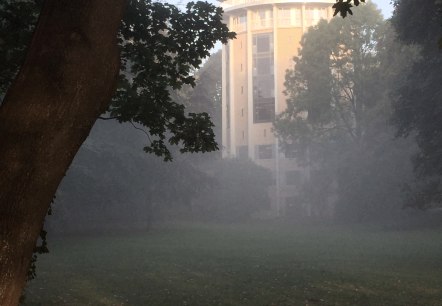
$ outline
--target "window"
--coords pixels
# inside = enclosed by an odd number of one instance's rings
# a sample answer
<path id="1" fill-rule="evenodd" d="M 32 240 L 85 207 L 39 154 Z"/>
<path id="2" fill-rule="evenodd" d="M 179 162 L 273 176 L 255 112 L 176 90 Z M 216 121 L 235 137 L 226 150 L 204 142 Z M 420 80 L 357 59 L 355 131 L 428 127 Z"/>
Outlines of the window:
<path id="1" fill-rule="evenodd" d="M 226 95 L 225 99 L 226 103 L 226 115 L 225 113 L 226 118 L 226 122 L 227 128 L 230 128 L 230 85 L 229 78 L 227 77 L 225 86 L 226 88 L 226 92 L 225 90 Z M 225 59 L 226 61 L 225 65 L 226 69 L 226 75 L 229 76 L 230 74 L 230 63 L 229 44 L 225 49 Z"/>
<path id="2" fill-rule="evenodd" d="M 272 27 L 273 23 L 272 19 L 273 11 L 272 9 L 261 9 L 253 12 L 253 29 L 260 29 Z"/>
<path id="3" fill-rule="evenodd" d="M 274 67 L 273 64 L 273 58 L 268 57 L 265 57 L 261 58 L 257 58 L 254 60 L 254 64 L 256 68 L 255 71 L 256 71 L 256 75 L 269 75 L 273 74 Z"/>
<path id="4" fill-rule="evenodd" d="M 246 24 L 247 18 L 247 16 L 245 15 L 240 15 L 242 16 L 237 16 L 233 18 L 233 24 L 235 25 Z"/>
<path id="5" fill-rule="evenodd" d="M 263 33 L 253 35 L 253 43 L 254 45 L 253 52 L 253 109 L 254 123 L 270 122 L 274 120 L 275 112 L 275 100 L 274 67 L 273 44 L 273 33 Z"/>
<path id="6" fill-rule="evenodd" d="M 266 33 L 264 34 L 258 34 L 254 35 L 253 39 L 253 43 L 254 51 L 258 53 L 273 52 L 273 33 Z"/>
<path id="7" fill-rule="evenodd" d="M 295 207 L 299 205 L 299 198 L 295 196 L 291 196 L 293 197 L 287 197 L 286 196 L 285 201 L 287 208 L 291 208 Z"/>
<path id="8" fill-rule="evenodd" d="M 226 114 L 227 128 L 230 128 L 230 104 L 227 104 L 226 107 Z"/>
<path id="9" fill-rule="evenodd" d="M 246 15 L 240 15 L 242 16 L 237 16 L 233 18 L 233 29 L 236 31 L 241 32 L 246 30 L 246 27 L 247 19 Z"/>
<path id="10" fill-rule="evenodd" d="M 257 37 L 257 52 L 260 53 L 265 52 L 269 52 L 270 50 L 270 39 L 269 35 L 262 35 Z"/>
<path id="11" fill-rule="evenodd" d="M 271 122 L 274 120 L 275 116 L 275 99 L 273 98 L 255 98 L 254 101 L 254 123 L 260 123 Z"/>
<path id="12" fill-rule="evenodd" d="M 314 10 L 310 8 L 308 8 L 305 10 L 306 18 L 306 25 L 308 26 L 312 26 L 313 24 L 314 14 Z"/>
<path id="13" fill-rule="evenodd" d="M 295 8 L 297 9 L 292 9 L 292 14 L 291 18 L 292 24 L 293 25 L 297 27 L 301 27 L 302 25 L 302 13 L 301 9 Z"/>
<path id="14" fill-rule="evenodd" d="M 320 20 L 323 19 L 327 19 L 327 10 L 324 8 L 307 8 L 306 11 L 306 20 L 307 26 L 313 26 L 317 25 Z"/>
<path id="15" fill-rule="evenodd" d="M 242 145 L 244 146 L 238 146 L 237 149 L 237 157 L 240 159 L 248 159 L 248 146 L 246 145 Z"/>
<path id="16" fill-rule="evenodd" d="M 260 10 L 256 12 L 255 18 L 257 22 L 256 23 L 260 26 L 265 26 L 266 18 L 266 11 L 264 10 Z"/>
<path id="17" fill-rule="evenodd" d="M 292 159 L 296 158 L 296 154 L 294 145 L 292 144 L 288 144 L 290 145 L 286 145 L 284 149 L 285 157 L 291 159 Z"/>
<path id="18" fill-rule="evenodd" d="M 302 25 L 302 13 L 301 9 L 297 8 L 279 8 L 278 15 L 278 25 L 283 27 L 286 26 L 292 26 L 301 27 Z"/>
<path id="19" fill-rule="evenodd" d="M 301 171 L 297 170 L 290 170 L 292 171 L 288 171 L 285 173 L 286 177 L 286 185 L 300 185 L 302 182 L 302 175 Z"/>
<path id="20" fill-rule="evenodd" d="M 278 22 L 280 26 L 290 26 L 291 24 L 291 9 L 289 8 L 279 8 L 278 15 Z"/>
<path id="21" fill-rule="evenodd" d="M 274 158 L 274 146 L 272 145 L 257 145 L 255 148 L 255 155 L 256 159 L 270 159 Z"/>

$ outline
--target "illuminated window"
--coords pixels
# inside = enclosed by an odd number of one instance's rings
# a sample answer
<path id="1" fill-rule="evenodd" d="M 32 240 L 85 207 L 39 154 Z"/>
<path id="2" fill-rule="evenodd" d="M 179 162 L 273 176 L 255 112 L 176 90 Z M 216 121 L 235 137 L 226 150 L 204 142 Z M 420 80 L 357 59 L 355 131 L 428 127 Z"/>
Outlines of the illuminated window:
<path id="1" fill-rule="evenodd" d="M 254 123 L 270 122 L 274 120 L 275 112 L 275 102 L 274 65 L 273 42 L 273 33 L 262 33 L 253 35 L 253 96 L 253 111 Z"/>
<path id="2" fill-rule="evenodd" d="M 291 9 L 289 8 L 279 8 L 278 13 L 278 21 L 279 25 L 284 26 L 290 26 L 291 24 Z"/>
<path id="3" fill-rule="evenodd" d="M 273 23 L 272 18 L 272 10 L 266 9 L 261 9 L 253 12 L 253 28 L 256 29 L 260 29 L 265 28 L 272 27 Z"/>
<path id="4" fill-rule="evenodd" d="M 246 15 L 240 15 L 242 16 L 237 16 L 233 17 L 233 29 L 240 32 L 243 31 L 247 30 L 246 29 L 247 18 Z"/>
<path id="5" fill-rule="evenodd" d="M 306 20 L 307 26 L 314 26 L 318 24 L 321 19 L 327 19 L 327 9 L 325 8 L 307 8 L 306 11 Z"/>

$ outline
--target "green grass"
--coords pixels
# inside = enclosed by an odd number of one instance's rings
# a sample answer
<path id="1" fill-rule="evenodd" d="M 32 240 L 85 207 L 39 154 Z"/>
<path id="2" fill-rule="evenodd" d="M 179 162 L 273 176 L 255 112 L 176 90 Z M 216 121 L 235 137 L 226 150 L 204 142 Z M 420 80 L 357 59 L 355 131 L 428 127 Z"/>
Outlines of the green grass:
<path id="1" fill-rule="evenodd" d="M 340 227 L 323 227 L 268 224 L 240 225 L 197 225 L 182 224 L 162 228 L 143 233 L 100 236 L 71 237 L 50 242 L 51 253 L 39 257 L 37 269 L 38 278 L 31 282 L 26 292 L 26 305 L 254 305 L 426 305 L 442 305 L 442 231 L 430 231 L 385 232 L 375 229 Z"/>

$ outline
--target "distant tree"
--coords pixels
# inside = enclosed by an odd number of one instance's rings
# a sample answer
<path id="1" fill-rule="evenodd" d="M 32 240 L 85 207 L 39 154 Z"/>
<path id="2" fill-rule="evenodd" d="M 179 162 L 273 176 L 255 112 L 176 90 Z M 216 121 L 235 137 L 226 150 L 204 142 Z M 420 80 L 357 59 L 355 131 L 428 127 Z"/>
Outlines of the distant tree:
<path id="1" fill-rule="evenodd" d="M 82 232 L 125 229 L 148 229 L 153 222 L 170 210 L 190 210 L 191 201 L 200 190 L 207 188 L 211 181 L 209 177 L 194 164 L 192 158 L 187 154 L 175 158 L 173 163 L 164 163 L 161 158 L 145 154 L 141 149 L 146 140 L 146 135 L 139 131 L 135 131 L 130 124 L 119 124 L 114 121 L 100 121 L 95 124 L 89 136 L 82 146 L 75 158 L 70 168 L 57 191 L 57 198 L 52 208 L 53 214 L 48 218 L 46 226 L 49 233 Z"/>
<path id="2" fill-rule="evenodd" d="M 222 61 L 221 51 L 216 52 L 218 53 L 213 54 L 196 74 L 196 85 L 192 90 L 188 98 L 189 109 L 196 112 L 205 112 L 209 114 L 214 124 L 215 136 L 219 144 L 221 141 L 221 119 L 222 113 L 221 109 L 222 99 L 222 70 L 221 72 L 222 65 L 221 61 Z"/>
<path id="3" fill-rule="evenodd" d="M 364 133 L 365 127 L 365 118 L 376 102 L 376 92 L 372 92 L 369 84 L 377 81 L 373 74 L 377 71 L 379 62 L 376 57 L 377 45 L 383 24 L 382 18 L 372 5 L 368 5 L 362 8 L 363 13 L 359 19 L 345 20 L 337 19 L 330 22 L 322 21 L 302 38 L 299 56 L 295 58 L 296 68 L 287 72 L 286 79 L 286 92 L 289 97 L 287 110 L 283 113 L 277 126 L 279 131 L 284 132 L 284 126 L 279 124 L 301 125 L 297 128 L 312 135 L 301 139 L 296 133 L 296 141 L 312 141 L 324 135 L 340 135 L 345 136 L 346 141 L 359 142 Z M 289 127 L 287 135 L 291 135 L 291 131 L 295 130 L 295 126 Z"/>
<path id="4" fill-rule="evenodd" d="M 442 2 L 435 0 L 424 1 L 414 0 L 399 0 L 394 2 L 396 7 L 392 20 L 399 37 L 404 43 L 419 46 L 420 50 L 420 60 L 412 64 L 412 68 L 406 80 L 396 92 L 396 98 L 393 107 L 393 120 L 398 129 L 398 135 L 415 137 L 420 151 L 414 158 L 414 170 L 416 177 L 416 183 L 408 188 L 409 199 L 408 206 L 424 209 L 442 205 L 442 154 L 442 123 L 440 119 L 442 115 L 442 52 L 436 42 L 442 38 Z"/>
<path id="5" fill-rule="evenodd" d="M 387 123 L 390 112 L 390 102 L 388 98 L 388 86 L 393 84 L 392 76 L 401 73 L 412 52 L 404 48 L 403 55 L 397 56 L 388 52 L 402 48 L 394 43 L 394 34 L 384 23 L 379 13 L 371 3 L 360 8 L 361 15 L 350 20 L 334 19 L 329 23 L 323 21 L 303 36 L 299 55 L 295 60 L 295 69 L 288 71 L 286 77 L 286 92 L 288 96 L 288 108 L 276 119 L 275 128 L 277 133 L 286 149 L 294 150 L 298 161 L 303 161 L 310 171 L 310 178 L 301 192 L 302 200 L 308 202 L 320 213 L 329 197 L 336 196 L 336 212 L 339 217 L 360 221 L 384 213 L 394 207 L 399 207 L 401 182 L 407 178 L 409 151 L 398 154 L 402 149 L 410 147 L 408 143 L 392 142 L 393 134 Z"/>
<path id="6" fill-rule="evenodd" d="M 222 10 L 204 2 L 189 3 L 183 13 L 172 5 L 144 1 L 46 0 L 42 7 L 39 1 L 2 0 L 0 4 L 2 36 L 0 43 L 0 56 L 11 60 L 2 63 L 2 68 L 10 64 L 2 75 L 2 90 L 8 88 L 0 108 L 0 250 L 0 305 L 14 305 L 18 303 L 34 246 L 50 203 L 61 180 L 96 119 L 104 112 L 122 122 L 132 121 L 145 126 L 151 136 L 151 142 L 144 150 L 172 159 L 167 144 L 179 145 L 182 152 L 210 151 L 217 148 L 208 114 L 185 114 L 184 106 L 171 101 L 168 88 L 178 88 L 184 84 L 193 84 L 192 70 L 199 65 L 217 40 L 224 42 L 233 36 L 222 22 Z M 33 31 L 37 15 L 39 20 L 28 48 L 26 40 Z M 118 42 L 123 56 L 119 61 Z M 26 58 L 13 52 L 24 54 L 26 49 Z M 6 85 L 15 77 L 11 86 Z"/>
<path id="7" fill-rule="evenodd" d="M 211 120 L 214 125 L 213 127 L 217 143 L 220 143 L 221 125 L 222 83 L 222 73 L 221 69 L 222 65 L 221 49 L 215 53 L 209 56 L 199 70 L 194 71 L 195 82 L 195 86 L 184 86 L 179 90 L 171 91 L 172 99 L 186 106 L 186 108 L 189 112 L 206 113 L 209 115 Z"/>
<path id="8" fill-rule="evenodd" d="M 192 201 L 192 208 L 196 216 L 202 217 L 214 221 L 222 221 L 226 222 L 241 221 L 249 219 L 255 213 L 268 209 L 270 205 L 270 201 L 267 190 L 271 183 L 271 175 L 268 170 L 248 160 L 231 159 L 222 159 L 201 165 L 199 168 L 206 172 L 211 179 L 211 185 L 200 192 Z"/>

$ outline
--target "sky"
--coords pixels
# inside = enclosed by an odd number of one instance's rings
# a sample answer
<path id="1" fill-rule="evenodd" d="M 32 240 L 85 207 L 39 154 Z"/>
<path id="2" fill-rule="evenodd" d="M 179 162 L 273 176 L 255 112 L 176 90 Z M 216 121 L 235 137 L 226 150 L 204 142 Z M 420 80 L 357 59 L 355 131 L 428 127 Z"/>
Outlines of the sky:
<path id="1" fill-rule="evenodd" d="M 380 8 L 383 14 L 386 19 L 390 17 L 391 17 L 393 10 L 393 5 L 389 2 L 392 0 L 370 0 L 374 3 Z M 220 3 L 216 0 L 209 0 L 207 1 L 215 4 L 219 4 Z M 175 2 L 182 3 L 180 4 L 184 4 L 189 1 L 176 0 Z"/>
<path id="2" fill-rule="evenodd" d="M 390 2 L 390 0 L 372 0 L 373 4 L 374 3 L 381 9 L 385 19 L 391 17 L 393 10 L 393 6 Z"/>
<path id="3" fill-rule="evenodd" d="M 393 6 L 390 2 L 390 0 L 372 0 L 373 4 L 374 3 L 381 9 L 382 13 L 386 19 L 390 18 L 392 14 L 393 10 Z M 217 46 L 212 50 L 216 50 L 215 52 L 219 50 L 221 48 L 221 44 L 217 44 Z M 218 4 L 218 1 L 214 0 L 207 0 L 210 2 L 216 4 Z M 182 1 L 180 2 L 184 3 L 187 1 Z"/>

